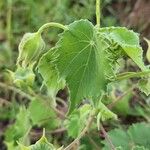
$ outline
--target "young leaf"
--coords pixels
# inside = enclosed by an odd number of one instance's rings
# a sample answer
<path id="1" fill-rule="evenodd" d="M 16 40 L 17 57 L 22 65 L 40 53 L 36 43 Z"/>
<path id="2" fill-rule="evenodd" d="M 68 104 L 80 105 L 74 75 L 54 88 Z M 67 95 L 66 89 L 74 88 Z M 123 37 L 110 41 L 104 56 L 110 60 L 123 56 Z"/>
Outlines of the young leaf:
<path id="1" fill-rule="evenodd" d="M 141 46 L 139 44 L 139 39 L 138 34 L 124 27 L 105 27 L 107 28 L 103 28 L 99 29 L 99 32 L 110 42 L 108 42 L 110 45 L 110 50 L 112 47 L 112 45 L 117 44 L 116 50 L 120 47 L 121 47 L 121 51 L 128 56 L 139 66 L 141 70 L 146 71 L 147 69 L 145 65 L 144 66 L 143 57 L 143 52 Z M 122 57 L 122 55 L 119 55 L 119 57 Z M 112 54 L 115 52 L 110 53 Z"/>
<path id="2" fill-rule="evenodd" d="M 29 113 L 24 107 L 20 107 L 20 110 L 16 118 L 16 119 L 15 123 L 8 128 L 5 133 L 6 142 L 17 141 L 21 138 L 30 130 L 31 126 L 29 119 Z"/>
<path id="3" fill-rule="evenodd" d="M 81 132 L 85 126 L 90 112 L 91 112 L 92 108 L 89 104 L 84 104 L 86 105 L 81 106 L 79 109 L 75 110 L 69 115 L 69 119 L 65 122 L 65 125 L 67 129 L 69 137 L 76 138 Z"/>
<path id="4" fill-rule="evenodd" d="M 144 80 L 144 78 L 139 81 L 138 88 L 148 96 L 150 95 L 150 76 L 147 80 L 146 77 Z"/>
<path id="5" fill-rule="evenodd" d="M 100 101 L 98 108 L 99 111 L 97 117 L 97 126 L 99 131 L 100 129 L 100 121 L 104 122 L 105 121 L 109 119 L 117 119 L 117 115 L 115 114 L 111 111 L 101 102 Z"/>
<path id="6" fill-rule="evenodd" d="M 30 113 L 30 117 L 32 121 L 33 125 L 38 125 L 36 126 L 41 127 L 42 125 L 50 127 L 52 129 L 56 128 L 57 126 L 58 128 L 59 122 L 56 118 L 57 117 L 55 112 L 54 112 L 50 106 L 50 104 L 46 101 L 47 100 L 43 101 L 39 99 L 33 99 L 30 103 L 28 110 Z"/>
<path id="7" fill-rule="evenodd" d="M 43 79 L 43 84 L 45 84 L 47 86 L 49 95 L 52 99 L 55 99 L 56 93 L 57 95 L 58 90 L 63 89 L 65 85 L 65 81 L 64 79 L 60 79 L 59 77 L 59 73 L 57 69 L 55 64 L 57 56 L 55 52 L 54 53 L 54 49 L 53 49 L 49 51 L 43 55 L 39 62 L 38 66 L 38 70 L 41 75 L 42 75 Z"/>

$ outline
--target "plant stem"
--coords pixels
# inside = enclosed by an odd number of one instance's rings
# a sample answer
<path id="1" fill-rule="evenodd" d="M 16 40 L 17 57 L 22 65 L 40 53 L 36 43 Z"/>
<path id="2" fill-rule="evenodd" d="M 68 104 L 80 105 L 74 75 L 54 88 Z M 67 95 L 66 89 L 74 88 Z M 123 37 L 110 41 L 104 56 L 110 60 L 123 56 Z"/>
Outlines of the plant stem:
<path id="1" fill-rule="evenodd" d="M 12 0 L 7 0 L 7 21 L 6 19 L 7 24 L 6 28 L 7 32 L 7 37 L 9 48 L 11 45 L 11 41 L 12 37 L 11 30 L 11 25 L 12 11 Z"/>
<path id="2" fill-rule="evenodd" d="M 87 133 L 92 123 L 95 116 L 96 112 L 94 109 L 91 113 L 90 117 L 89 118 L 85 127 L 78 137 L 70 144 L 63 150 L 71 150 L 73 146 L 77 144 L 82 137 Z"/>
<path id="3" fill-rule="evenodd" d="M 111 150 L 116 150 L 115 147 L 112 142 L 109 136 L 105 130 L 101 122 L 100 128 L 101 126 L 101 130 L 105 138 L 110 145 Z"/>
<path id="4" fill-rule="evenodd" d="M 52 27 L 62 28 L 61 29 L 65 30 L 69 29 L 67 27 L 59 23 L 51 22 L 49 23 L 47 23 L 40 27 L 38 31 L 38 33 L 42 34 L 41 33 L 47 28 Z"/>
<path id="5" fill-rule="evenodd" d="M 146 71 L 136 72 L 130 72 L 122 73 L 117 75 L 115 81 L 120 81 L 126 79 L 138 77 L 140 77 L 150 74 L 150 70 Z"/>
<path id="6" fill-rule="evenodd" d="M 100 28 L 100 19 L 101 15 L 100 8 L 100 0 L 96 0 L 96 15 L 97 27 Z"/>

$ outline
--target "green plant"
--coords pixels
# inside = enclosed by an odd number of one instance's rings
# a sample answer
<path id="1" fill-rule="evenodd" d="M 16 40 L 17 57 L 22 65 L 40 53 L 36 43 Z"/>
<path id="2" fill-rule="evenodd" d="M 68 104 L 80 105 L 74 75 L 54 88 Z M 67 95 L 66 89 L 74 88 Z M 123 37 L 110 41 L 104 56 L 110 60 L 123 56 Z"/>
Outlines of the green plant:
<path id="1" fill-rule="evenodd" d="M 53 22 L 45 24 L 35 33 L 27 33 L 23 38 L 19 46 L 19 54 L 17 62 L 17 68 L 16 72 L 10 72 L 14 80 L 14 83 L 20 88 L 25 90 L 30 94 L 25 96 L 31 101 L 27 110 L 21 109 L 16 121 L 12 130 L 16 134 L 9 140 L 5 139 L 9 142 L 17 140 L 22 150 L 32 150 L 30 149 L 40 150 L 57 149 L 53 145 L 49 144 L 44 136 L 34 145 L 27 147 L 21 145 L 20 143 L 29 144 L 28 141 L 24 143 L 23 137 L 28 133 L 32 126 L 36 125 L 40 126 L 39 120 L 45 119 L 45 116 L 52 117 L 56 116 L 55 112 L 49 112 L 44 108 L 43 103 L 39 102 L 38 99 L 45 99 L 39 95 L 35 95 L 33 88 L 35 79 L 37 72 L 41 75 L 43 82 L 42 88 L 46 87 L 48 96 L 52 101 L 45 100 L 45 102 L 55 110 L 56 106 L 56 95 L 60 89 L 67 87 L 69 92 L 69 108 L 67 118 L 64 124 L 65 125 L 69 135 L 75 139 L 72 143 L 65 147 L 59 148 L 66 150 L 72 149 L 89 130 L 92 124 L 97 120 L 97 126 L 98 130 L 103 129 L 102 122 L 112 119 L 117 119 L 117 116 L 103 104 L 108 91 L 107 88 L 110 84 L 133 78 L 142 78 L 139 83 L 139 88 L 148 95 L 150 94 L 149 81 L 149 77 L 150 71 L 149 67 L 144 65 L 142 54 L 142 49 L 139 43 L 139 39 L 138 34 L 124 27 L 107 27 L 101 28 L 100 19 L 100 0 L 96 0 L 96 13 L 97 25 L 95 26 L 89 21 L 85 19 L 78 20 L 68 25 L 64 25 Z M 64 30 L 55 46 L 43 54 L 44 46 L 45 45 L 42 36 L 43 31 L 50 27 L 57 27 Z M 118 70 L 118 64 L 120 60 L 127 57 L 130 58 L 139 68 L 142 71 L 134 72 L 126 72 L 120 73 Z M 22 129 L 19 126 L 25 127 L 21 124 L 22 121 L 19 116 L 24 112 L 25 110 L 27 115 L 23 115 L 29 119 L 22 119 L 25 121 L 24 126 L 27 122 L 28 126 Z M 44 114 L 40 114 L 36 109 L 38 106 Z M 8 129 L 5 134 L 10 138 L 9 134 L 10 130 Z M 111 149 L 115 149 L 115 146 L 110 143 Z M 16 126 L 21 132 L 17 133 Z M 83 100 L 89 101 L 86 105 Z M 30 95 L 35 96 L 34 100 Z M 44 124 L 42 126 L 50 126 Z M 16 142 L 16 147 L 19 149 Z M 27 121 L 31 120 L 31 122 Z"/>

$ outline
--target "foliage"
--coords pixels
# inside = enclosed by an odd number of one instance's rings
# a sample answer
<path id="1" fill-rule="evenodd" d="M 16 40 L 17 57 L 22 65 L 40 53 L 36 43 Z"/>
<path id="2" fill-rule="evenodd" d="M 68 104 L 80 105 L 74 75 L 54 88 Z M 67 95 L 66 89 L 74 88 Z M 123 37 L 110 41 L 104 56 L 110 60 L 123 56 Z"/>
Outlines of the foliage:
<path id="1" fill-rule="evenodd" d="M 121 147 L 125 150 L 134 149 L 150 149 L 150 139 L 149 135 L 150 125 L 145 123 L 136 123 L 138 124 L 133 124 L 133 125 L 129 127 L 127 131 L 119 129 L 115 129 L 108 132 L 108 134 L 110 137 L 115 147 Z M 102 142 L 105 145 L 104 150 L 109 149 L 109 145 L 106 140 Z"/>
<path id="2" fill-rule="evenodd" d="M 21 150 L 62 150 L 62 148 L 56 149 L 52 144 L 48 142 L 44 134 L 43 135 L 40 139 L 41 140 L 38 140 L 35 144 L 28 147 L 24 146 L 20 144 L 20 146 Z"/>
<path id="3" fill-rule="evenodd" d="M 86 18 L 90 18 L 93 14 L 93 0 L 81 1 L 57 1 L 55 7 L 53 7 L 54 3 L 52 0 L 50 4 L 46 0 L 42 2 L 47 4 L 46 8 L 42 8 L 38 14 L 47 10 L 47 7 L 50 5 L 53 11 L 50 12 L 54 21 L 56 20 L 69 25 L 64 25 L 59 23 L 51 22 L 45 24 L 38 29 L 36 24 L 31 24 L 31 28 L 35 27 L 36 31 L 32 33 L 25 33 L 18 47 L 19 51 L 16 66 L 14 72 L 7 69 L 7 72 L 4 81 L 10 85 L 0 83 L 0 87 L 8 90 L 13 91 L 13 98 L 17 100 L 21 98 L 21 106 L 17 107 L 12 116 L 10 125 L 6 129 L 4 136 L 8 150 L 63 150 L 76 149 L 100 149 L 98 148 L 109 149 L 108 141 L 112 140 L 111 147 L 122 150 L 130 150 L 128 149 L 141 150 L 150 149 L 149 144 L 149 132 L 150 127 L 148 123 L 138 123 L 131 126 L 126 131 L 119 129 L 121 125 L 119 122 L 117 115 L 127 117 L 130 115 L 144 118 L 148 122 L 150 121 L 149 116 L 150 112 L 148 102 L 141 99 L 138 105 L 131 109 L 131 105 L 135 103 L 135 95 L 146 98 L 150 95 L 150 88 L 149 84 L 150 70 L 149 66 L 144 64 L 143 57 L 143 51 L 140 45 L 139 34 L 124 27 L 101 27 L 100 2 L 100 0 L 96 0 L 96 26 Z M 46 45 L 47 39 L 43 37 L 43 32 L 50 27 L 55 27 L 64 31 L 59 36 L 56 43 L 56 35 L 52 39 L 55 44 L 48 50 L 49 44 Z M 10 11 L 8 14 L 8 37 L 12 37 L 10 27 L 11 25 L 10 18 L 12 6 L 18 4 L 18 0 L 8 0 L 8 6 Z M 37 137 L 33 137 L 34 133 L 42 128 L 46 128 L 46 132 L 50 130 L 50 134 L 47 139 L 45 136 L 45 129 L 42 137 L 37 142 Z M 112 128 L 111 123 L 115 126 L 119 127 L 118 129 L 110 130 L 107 135 L 102 123 L 108 124 Z M 68 92 L 68 100 L 59 98 L 59 92 L 64 89 Z M 1 106 L 9 105 L 8 97 L 4 93 Z M 31 7 L 35 10 L 33 1 L 26 1 L 22 0 L 21 2 Z M 31 17 L 36 23 L 36 17 L 42 19 L 36 13 Z M 129 60 L 136 70 L 133 70 L 127 66 Z M 8 48 L 11 47 L 12 38 L 8 38 Z M 141 93 L 135 94 L 133 90 L 136 88 L 143 92 Z M 125 93 L 131 84 L 134 84 L 130 92 Z M 55 35 L 58 30 L 50 32 L 51 36 Z M 97 134 L 93 136 L 92 132 L 103 134 L 99 137 Z M 0 62 L 4 62 L 6 58 L 0 57 Z M 62 19 L 62 12 L 65 12 L 65 18 Z M 149 49 L 146 56 L 149 62 Z M 74 139 L 70 144 L 68 144 L 71 140 L 66 137 Z M 105 141 L 101 142 L 102 138 L 104 135 Z M 8 114 L 2 118 L 9 118 Z M 36 7 L 41 3 L 37 1 Z M 67 129 L 68 136 L 64 133 Z M 85 14 L 85 10 L 90 12 Z M 18 25 L 14 25 L 16 30 Z M 90 141 L 93 145 L 88 145 Z M 70 3 L 73 8 L 70 9 Z M 63 140 L 59 140 L 60 136 Z M 48 142 L 51 141 L 54 145 Z M 12 109 L 13 106 L 8 108 Z M 46 34 L 49 38 L 49 34 Z"/>

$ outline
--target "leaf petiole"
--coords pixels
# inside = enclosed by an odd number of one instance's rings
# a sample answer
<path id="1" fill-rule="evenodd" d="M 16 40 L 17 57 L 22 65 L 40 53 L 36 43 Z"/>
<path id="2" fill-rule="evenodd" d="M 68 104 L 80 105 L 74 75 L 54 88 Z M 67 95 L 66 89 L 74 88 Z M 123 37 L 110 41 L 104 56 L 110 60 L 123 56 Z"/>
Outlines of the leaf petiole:
<path id="1" fill-rule="evenodd" d="M 40 27 L 38 31 L 39 34 L 40 32 L 40 34 L 46 29 L 50 27 L 55 27 L 65 30 L 69 29 L 67 27 L 59 23 L 51 22 L 49 23 L 47 23 Z"/>
<path id="2" fill-rule="evenodd" d="M 129 72 L 118 74 L 115 79 L 115 81 L 120 81 L 126 79 L 132 78 L 145 76 L 150 74 L 150 70 L 146 71 L 136 72 Z"/>

